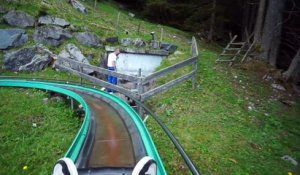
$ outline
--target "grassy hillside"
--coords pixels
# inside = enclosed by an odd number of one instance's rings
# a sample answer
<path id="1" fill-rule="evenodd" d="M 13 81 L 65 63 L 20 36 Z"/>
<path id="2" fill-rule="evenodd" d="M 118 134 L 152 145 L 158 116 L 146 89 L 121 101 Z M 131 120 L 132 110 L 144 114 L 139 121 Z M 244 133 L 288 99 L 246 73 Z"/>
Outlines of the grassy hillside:
<path id="1" fill-rule="evenodd" d="M 62 101 L 57 101 L 54 99 L 48 99 L 46 103 L 43 99 L 47 98 L 47 94 L 41 91 L 21 88 L 5 88 L 1 87 L 0 90 L 0 141 L 1 141 L 0 148 L 0 163 L 1 165 L 0 174 L 50 174 L 55 162 L 64 155 L 69 146 L 72 142 L 76 133 L 80 126 L 79 118 L 75 116 L 74 112 Z"/>
<path id="2" fill-rule="evenodd" d="M 269 74 L 269 68 L 259 63 L 253 63 L 241 66 L 228 67 L 225 65 L 213 63 L 221 49 L 216 45 L 198 41 L 200 53 L 197 76 L 198 85 L 196 89 L 192 89 L 191 81 L 185 82 L 149 100 L 148 102 L 174 134 L 199 168 L 203 174 L 234 174 L 238 175 L 251 174 L 286 174 L 291 171 L 294 175 L 299 173 L 299 167 L 296 167 L 289 162 L 280 158 L 287 154 L 295 159 L 300 159 L 300 118 L 300 102 L 296 95 L 289 91 L 275 91 L 271 88 L 269 83 L 262 79 L 265 74 Z M 86 0 L 82 3 L 88 8 L 89 13 L 85 15 L 72 8 L 66 1 L 54 0 L 47 0 L 48 4 L 42 4 L 40 0 L 32 1 L 18 1 L 17 5 L 5 1 L 1 4 L 7 8 L 22 10 L 34 16 L 46 11 L 48 14 L 66 19 L 80 31 L 90 30 L 95 33 L 102 39 L 112 36 L 135 38 L 139 37 L 147 41 L 150 39 L 150 32 L 155 31 L 159 36 L 161 25 L 149 23 L 137 17 L 131 18 L 127 11 L 114 2 L 100 1 L 93 13 L 93 0 Z M 146 124 L 150 131 L 169 174 L 189 174 L 186 166 L 171 143 L 155 122 L 150 118 Z M 163 26 L 164 30 L 163 40 L 179 46 L 177 54 L 171 55 L 165 60 L 160 68 L 173 64 L 190 56 L 190 44 L 191 34 L 183 32 L 173 28 Z M 68 43 L 73 43 L 80 47 L 83 53 L 93 55 L 93 63 L 98 64 L 99 55 L 105 51 L 101 49 L 89 48 L 79 44 L 74 38 L 66 41 L 61 47 L 49 48 L 57 54 Z M 64 73 L 57 73 L 50 69 L 37 73 L 18 73 L 17 75 L 33 77 L 37 76 L 61 78 L 70 78 L 76 80 L 77 78 Z M 162 83 L 185 72 L 184 69 L 162 78 L 157 83 Z M 1 70 L 0 75 L 14 75 L 16 74 Z M 32 36 L 33 28 L 28 28 L 27 32 Z M 120 11 L 119 25 L 117 27 L 117 18 Z M 8 28 L 7 24 L 1 24 L 1 28 Z M 33 45 L 32 41 L 26 45 Z M 140 24 L 140 33 L 137 32 Z"/>

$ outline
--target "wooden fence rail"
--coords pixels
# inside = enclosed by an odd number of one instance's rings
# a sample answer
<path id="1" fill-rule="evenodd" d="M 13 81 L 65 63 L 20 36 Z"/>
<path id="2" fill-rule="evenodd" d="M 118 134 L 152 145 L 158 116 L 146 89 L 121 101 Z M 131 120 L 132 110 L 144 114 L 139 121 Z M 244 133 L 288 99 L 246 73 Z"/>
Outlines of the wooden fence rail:
<path id="1" fill-rule="evenodd" d="M 188 59 L 181 62 L 158 71 L 151 74 L 146 77 L 140 77 L 141 71 L 140 69 L 138 76 L 127 75 L 105 69 L 103 68 L 90 65 L 77 61 L 66 58 L 59 57 L 55 67 L 72 73 L 82 78 L 92 82 L 96 85 L 107 88 L 112 89 L 130 97 L 133 97 L 143 102 L 152 96 L 157 94 L 175 85 L 191 78 L 193 87 L 194 88 L 196 84 L 196 77 L 198 57 L 199 54 L 198 51 L 196 39 L 193 36 L 191 46 L 192 57 Z M 84 68 L 92 70 L 95 72 L 101 73 L 107 75 L 111 75 L 117 77 L 117 78 L 126 80 L 137 84 L 136 89 L 127 89 L 118 85 L 114 85 L 107 82 L 86 74 L 82 72 Z M 184 75 L 180 77 L 167 82 L 160 86 L 149 90 L 145 92 L 144 91 L 146 84 L 160 77 L 173 72 L 184 67 L 188 66 L 192 64 L 192 70 Z M 71 65 L 69 66 L 65 65 Z"/>
<path id="2" fill-rule="evenodd" d="M 135 98 L 139 99 L 140 96 L 139 96 L 137 92 L 131 91 L 130 89 L 126 89 L 120 86 L 111 84 L 106 81 L 102 80 L 92 76 L 86 74 L 77 70 L 75 70 L 71 68 L 67 67 L 63 65 L 56 65 L 56 67 L 62 70 L 64 70 L 72 73 L 93 83 L 98 86 L 104 87 L 110 89 L 112 89 L 128 96 L 131 96 Z"/>
<path id="3" fill-rule="evenodd" d="M 125 80 L 131 81 L 133 82 L 138 81 L 139 78 L 135 76 L 127 75 L 123 74 L 113 71 L 103 68 L 87 64 L 74 60 L 68 58 L 58 57 L 58 65 L 64 65 L 64 63 L 66 63 L 72 65 L 77 65 L 73 67 L 79 67 L 84 68 L 91 69 L 96 72 L 108 75 L 111 75 L 116 77 L 121 78 Z"/>
<path id="4" fill-rule="evenodd" d="M 197 56 L 193 57 L 189 59 L 188 59 L 176 64 L 163 69 L 157 72 L 155 72 L 151 74 L 144 78 L 143 77 L 142 83 L 143 85 L 154 79 L 158 79 L 157 78 L 169 73 L 186 66 L 189 65 L 190 65 L 197 61 L 197 57 L 195 57 Z"/>
<path id="5" fill-rule="evenodd" d="M 195 77 L 196 70 L 193 70 L 193 71 L 178 78 L 170 81 L 160 86 L 150 90 L 145 93 L 141 94 L 141 100 L 142 102 L 149 98 L 150 97 L 159 93 L 177 84 L 193 77 L 194 75 Z"/>

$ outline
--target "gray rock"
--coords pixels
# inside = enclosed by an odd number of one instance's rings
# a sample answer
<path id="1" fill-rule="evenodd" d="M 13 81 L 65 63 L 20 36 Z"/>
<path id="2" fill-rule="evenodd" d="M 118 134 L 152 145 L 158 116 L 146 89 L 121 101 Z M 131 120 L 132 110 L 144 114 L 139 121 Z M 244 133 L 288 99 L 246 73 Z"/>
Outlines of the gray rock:
<path id="1" fill-rule="evenodd" d="M 110 44 L 118 44 L 119 42 L 119 41 L 118 37 L 109 37 L 105 39 L 106 42 Z"/>
<path id="2" fill-rule="evenodd" d="M 95 34 L 88 32 L 81 32 L 79 33 L 75 33 L 75 37 L 81 44 L 86 45 L 92 47 L 98 47 L 102 45 L 100 40 Z"/>
<path id="3" fill-rule="evenodd" d="M 134 16 L 135 18 L 135 14 L 134 14 L 130 12 L 129 11 L 128 15 L 133 18 Z"/>
<path id="4" fill-rule="evenodd" d="M 25 30 L 21 29 L 0 29 L 0 41 L 1 39 L 0 46 L 0 50 L 5 49 L 7 49 L 11 47 L 15 47 L 23 45 L 28 39 L 28 35 L 26 34 Z"/>
<path id="5" fill-rule="evenodd" d="M 263 80 L 268 81 L 273 81 L 273 78 L 270 76 L 266 74 L 266 75 L 263 76 Z"/>
<path id="6" fill-rule="evenodd" d="M 79 27 L 75 26 L 71 24 L 68 29 L 72 32 L 78 32 L 80 30 Z"/>
<path id="7" fill-rule="evenodd" d="M 58 56 L 59 57 L 72 59 L 77 61 L 82 62 L 86 64 L 90 64 L 86 57 L 81 53 L 80 49 L 73 44 L 67 44 L 64 50 L 62 50 Z M 63 65 L 67 67 L 71 67 L 73 69 L 80 71 L 76 65 L 69 64 L 67 63 L 63 63 Z M 91 69 L 83 68 L 83 73 L 88 74 L 95 72 Z M 58 64 L 58 62 L 54 63 L 57 64 Z"/>
<path id="8" fill-rule="evenodd" d="M 167 51 L 171 54 L 175 52 L 177 48 L 177 46 L 173 44 L 167 43 L 161 43 L 160 48 L 161 49 Z"/>
<path id="9" fill-rule="evenodd" d="M 278 90 L 285 91 L 286 90 L 282 85 L 273 83 L 272 85 L 271 83 L 272 88 Z"/>
<path id="10" fill-rule="evenodd" d="M 50 51 L 39 46 L 36 46 L 32 48 L 23 48 L 19 50 L 5 54 L 4 59 L 4 68 L 8 70 L 15 71 L 39 71 L 46 67 L 51 61 L 52 59 L 52 54 Z"/>
<path id="11" fill-rule="evenodd" d="M 46 27 L 41 27 L 36 29 L 33 37 L 35 42 L 49 45 L 53 46 L 57 46 L 63 43 L 65 39 L 70 38 L 72 37 L 71 33 L 58 26 L 50 26 Z"/>
<path id="12" fill-rule="evenodd" d="M 51 16 L 47 15 L 48 16 L 43 16 L 39 17 L 38 22 L 38 24 L 44 24 L 49 25 L 47 24 L 57 25 L 63 27 L 69 26 L 70 24 L 69 22 L 64 19 Z"/>
<path id="13" fill-rule="evenodd" d="M 87 13 L 87 11 L 84 5 L 79 2 L 80 1 L 74 0 L 69 0 L 69 3 L 76 9 L 85 14 Z"/>
<path id="14" fill-rule="evenodd" d="M 121 45 L 125 47 L 126 47 L 132 44 L 132 40 L 129 38 L 125 38 L 121 39 Z"/>
<path id="15" fill-rule="evenodd" d="M 26 13 L 18 11 L 11 11 L 9 12 L 3 16 L 3 18 L 9 25 L 13 26 L 22 27 L 22 28 L 34 26 L 34 18 Z"/>
<path id="16" fill-rule="evenodd" d="M 51 100 L 57 102 L 63 102 L 64 101 L 63 97 L 59 96 L 54 96 L 56 97 L 52 97 Z"/>
<path id="17" fill-rule="evenodd" d="M 294 159 L 288 155 L 285 155 L 280 158 L 283 160 L 284 160 L 288 161 L 295 166 L 299 165 L 298 164 L 298 162 Z"/>
<path id="18" fill-rule="evenodd" d="M 44 104 L 47 104 L 49 100 L 47 97 L 45 98 L 42 99 L 42 100 Z"/>
<path id="19" fill-rule="evenodd" d="M 146 46 L 146 41 L 145 43 L 142 39 L 138 38 L 133 41 L 133 45 L 136 47 L 142 47 Z"/>

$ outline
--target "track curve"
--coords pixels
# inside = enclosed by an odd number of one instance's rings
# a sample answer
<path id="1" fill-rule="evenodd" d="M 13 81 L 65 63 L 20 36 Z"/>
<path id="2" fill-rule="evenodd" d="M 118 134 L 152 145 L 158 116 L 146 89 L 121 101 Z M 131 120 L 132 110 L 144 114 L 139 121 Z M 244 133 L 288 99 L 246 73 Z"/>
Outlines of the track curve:
<path id="1" fill-rule="evenodd" d="M 23 87 L 41 89 L 47 90 L 66 95 L 79 102 L 85 112 L 85 116 L 82 125 L 67 152 L 64 156 L 73 160 L 80 174 L 100 174 L 104 173 L 119 174 L 130 174 L 138 161 L 145 156 L 149 156 L 156 160 L 157 166 L 157 174 L 166 174 L 163 164 L 149 133 L 139 115 L 127 103 L 115 96 L 102 91 L 77 85 L 51 82 L 35 81 L 16 79 L 0 79 L 0 86 L 9 87 Z"/>

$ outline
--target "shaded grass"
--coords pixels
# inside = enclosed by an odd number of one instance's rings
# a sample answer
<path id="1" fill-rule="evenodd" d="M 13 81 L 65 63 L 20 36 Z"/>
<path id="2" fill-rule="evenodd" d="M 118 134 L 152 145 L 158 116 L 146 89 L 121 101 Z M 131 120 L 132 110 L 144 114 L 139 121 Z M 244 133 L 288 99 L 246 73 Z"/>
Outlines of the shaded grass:
<path id="1" fill-rule="evenodd" d="M 270 100 L 271 90 L 266 84 L 255 81 L 255 75 L 251 72 L 242 70 L 235 68 L 227 68 L 222 65 L 215 65 L 214 62 L 217 55 L 213 51 L 201 49 L 201 55 L 199 65 L 198 79 L 199 85 L 197 89 L 192 89 L 191 80 L 179 85 L 152 99 L 149 103 L 155 110 L 181 143 L 194 162 L 204 174 L 287 174 L 287 172 L 292 172 L 296 175 L 299 170 L 288 162 L 281 159 L 282 156 L 289 155 L 294 158 L 299 159 L 300 148 L 299 150 L 300 140 L 299 141 L 300 128 L 299 122 L 300 106 L 299 99 L 292 107 L 287 107 L 275 100 Z M 170 142 L 160 130 L 154 121 L 150 120 L 147 125 L 151 132 L 169 174 L 188 174 L 188 171 L 180 157 Z M 249 110 L 248 107 L 250 102 L 255 105 L 254 110 Z M 238 79 L 233 78 L 238 74 Z"/>
<path id="2" fill-rule="evenodd" d="M 51 174 L 55 162 L 64 155 L 73 140 L 80 125 L 79 119 L 74 117 L 73 111 L 64 104 L 64 102 L 60 102 L 49 100 L 48 103 L 43 103 L 43 98 L 47 97 L 43 91 L 18 88 L 17 89 L 0 87 L 0 131 L 0 153 L 1 151 L 0 161 L 1 167 L 0 174 Z M 23 166 L 28 166 L 28 170 L 23 170 Z"/>

